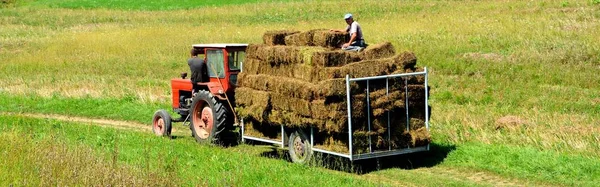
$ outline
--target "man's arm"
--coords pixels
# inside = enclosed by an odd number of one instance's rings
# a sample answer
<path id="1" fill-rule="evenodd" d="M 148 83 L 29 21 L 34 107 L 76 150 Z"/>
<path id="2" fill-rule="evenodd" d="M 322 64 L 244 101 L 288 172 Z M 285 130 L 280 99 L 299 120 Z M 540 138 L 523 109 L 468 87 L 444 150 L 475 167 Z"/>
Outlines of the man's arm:
<path id="1" fill-rule="evenodd" d="M 356 40 L 357 34 L 357 32 L 354 32 L 351 36 L 351 37 L 348 43 L 346 43 L 341 47 L 345 47 L 343 48 L 350 46 L 352 42 Z"/>

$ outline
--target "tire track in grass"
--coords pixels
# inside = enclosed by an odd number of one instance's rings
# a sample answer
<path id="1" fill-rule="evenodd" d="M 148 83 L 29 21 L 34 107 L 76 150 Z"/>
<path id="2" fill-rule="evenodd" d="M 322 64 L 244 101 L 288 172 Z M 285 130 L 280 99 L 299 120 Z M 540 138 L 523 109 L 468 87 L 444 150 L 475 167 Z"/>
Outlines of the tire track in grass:
<path id="1" fill-rule="evenodd" d="M 472 170 L 465 168 L 452 168 L 445 166 L 438 166 L 436 167 L 415 169 L 411 170 L 396 169 L 386 170 L 379 172 L 375 172 L 364 175 L 366 179 L 381 181 L 397 185 L 408 186 L 414 185 L 415 186 L 427 186 L 448 185 L 453 186 L 457 185 L 476 186 L 554 186 L 556 185 L 514 178 L 506 177 L 490 172 L 476 170 Z M 421 183 L 417 182 L 420 180 L 426 180 Z"/>
<path id="2" fill-rule="evenodd" d="M 147 124 L 129 121 L 124 121 L 114 120 L 95 118 L 90 118 L 84 117 L 72 116 L 53 114 L 25 113 L 18 113 L 4 112 L 0 112 L 0 115 L 6 115 L 26 117 L 32 118 L 45 119 L 51 119 L 55 120 L 64 121 L 75 122 L 87 125 L 97 125 L 97 126 L 113 128 L 127 130 L 131 130 L 141 132 L 152 133 L 152 126 Z M 172 135 L 183 135 L 185 131 L 176 128 L 172 128 Z"/>

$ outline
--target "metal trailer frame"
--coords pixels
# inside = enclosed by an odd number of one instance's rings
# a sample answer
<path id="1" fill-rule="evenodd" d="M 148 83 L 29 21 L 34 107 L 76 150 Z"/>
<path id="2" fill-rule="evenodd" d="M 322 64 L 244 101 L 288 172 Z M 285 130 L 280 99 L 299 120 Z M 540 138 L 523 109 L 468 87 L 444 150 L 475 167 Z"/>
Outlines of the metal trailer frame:
<path id="1" fill-rule="evenodd" d="M 425 123 L 427 131 L 429 131 L 429 107 L 428 96 L 429 92 L 428 87 L 428 69 L 425 67 L 423 72 L 418 72 L 398 74 L 378 76 L 357 78 L 351 78 L 346 74 L 346 91 L 348 122 L 348 137 L 349 143 L 348 150 L 348 154 L 335 152 L 316 148 L 314 148 L 313 136 L 314 137 L 313 127 L 310 128 L 310 139 L 312 151 L 334 155 L 347 158 L 351 161 L 397 155 L 417 152 L 428 151 L 430 150 L 430 144 L 418 147 L 409 147 L 398 149 L 392 149 L 390 144 L 388 151 L 377 151 L 373 152 L 372 149 L 371 139 L 369 135 L 369 153 L 353 154 L 352 135 L 352 116 L 351 103 L 350 82 L 367 81 L 367 92 L 368 118 L 368 130 L 371 130 L 370 112 L 369 81 L 372 80 L 386 79 L 386 91 L 389 95 L 389 79 L 393 78 L 415 76 L 424 75 L 425 79 L 424 85 L 425 87 Z M 241 122 L 242 142 L 246 139 L 251 140 L 280 145 L 282 149 L 285 148 L 285 135 L 284 126 L 281 124 L 281 141 L 272 140 L 256 137 L 248 136 L 244 134 L 244 124 L 242 119 Z M 405 79 L 405 91 L 406 96 L 405 98 L 406 105 L 407 130 L 410 126 L 408 100 L 408 94 L 407 79 Z M 391 137 L 390 130 L 390 116 L 388 110 L 388 142 Z"/>

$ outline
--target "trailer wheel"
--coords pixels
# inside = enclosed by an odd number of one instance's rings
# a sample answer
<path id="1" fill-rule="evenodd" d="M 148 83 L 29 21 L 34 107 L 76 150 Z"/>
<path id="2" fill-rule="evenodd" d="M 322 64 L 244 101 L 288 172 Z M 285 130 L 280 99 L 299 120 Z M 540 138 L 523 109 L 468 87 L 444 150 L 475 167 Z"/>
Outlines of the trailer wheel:
<path id="1" fill-rule="evenodd" d="M 161 110 L 156 111 L 153 117 L 153 122 L 152 120 L 153 127 L 152 129 L 154 134 L 158 136 L 165 136 L 169 137 L 171 135 L 172 125 L 172 121 L 170 116 L 166 111 L 161 109 Z"/>
<path id="2" fill-rule="evenodd" d="M 198 143 L 209 143 L 220 144 L 220 135 L 225 129 L 227 121 L 227 111 L 224 105 L 218 102 L 215 98 L 210 92 L 204 90 L 200 90 L 192 100 L 191 126 L 192 134 Z"/>
<path id="3" fill-rule="evenodd" d="M 309 140 L 307 135 L 302 131 L 301 130 L 297 130 L 291 134 L 289 139 L 288 140 L 288 148 L 290 157 L 293 163 L 306 163 L 310 160 L 313 153 L 312 154 L 312 149 L 310 140 Z"/>

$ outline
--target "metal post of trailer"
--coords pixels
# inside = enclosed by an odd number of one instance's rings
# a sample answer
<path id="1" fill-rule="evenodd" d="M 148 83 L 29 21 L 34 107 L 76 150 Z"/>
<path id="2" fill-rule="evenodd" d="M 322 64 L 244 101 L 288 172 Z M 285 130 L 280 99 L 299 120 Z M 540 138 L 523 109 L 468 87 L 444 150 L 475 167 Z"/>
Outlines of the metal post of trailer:
<path id="1" fill-rule="evenodd" d="M 406 130 L 409 131 L 410 129 L 409 123 L 410 119 L 409 116 L 409 112 L 408 105 L 409 107 L 408 96 L 409 96 L 408 93 L 408 78 L 404 78 L 405 86 L 405 103 L 406 119 Z"/>
<path id="2" fill-rule="evenodd" d="M 244 142 L 245 142 L 244 135 L 244 123 L 243 119 L 240 120 L 241 124 L 241 138 L 242 136 L 241 141 Z"/>
<path id="3" fill-rule="evenodd" d="M 314 144 L 313 141 L 314 143 L 314 138 L 312 137 L 314 137 L 313 133 L 314 134 L 312 125 L 310 128 L 310 132 L 311 136 L 310 135 L 311 149 L 314 145 Z"/>
<path id="4" fill-rule="evenodd" d="M 281 148 L 282 148 L 286 147 L 283 145 L 285 144 L 284 139 L 285 136 L 284 127 L 282 123 L 281 128 Z"/>
<path id="5" fill-rule="evenodd" d="M 429 132 L 429 114 L 428 97 L 429 93 L 428 92 L 428 71 L 426 67 L 424 68 L 425 74 L 425 118 L 426 128 Z"/>
<path id="6" fill-rule="evenodd" d="M 387 150 L 391 150 L 391 136 L 390 119 L 390 112 L 388 109 L 387 114 L 387 123 L 388 139 L 388 143 L 389 149 Z M 386 95 L 388 98 L 389 100 L 389 78 L 386 77 Z"/>
<path id="7" fill-rule="evenodd" d="M 353 160 L 353 156 L 352 133 L 352 122 L 351 105 L 350 86 L 350 80 L 349 75 L 346 75 L 346 90 L 347 102 L 348 128 L 349 146 L 349 159 L 352 160 Z"/>
<path id="8" fill-rule="evenodd" d="M 429 131 L 429 112 L 428 97 L 429 93 L 428 92 L 428 72 L 427 67 L 424 68 L 425 76 L 424 74 L 425 78 L 425 123 L 427 131 Z M 429 150 L 429 143 L 427 146 L 427 150 Z"/>
<path id="9" fill-rule="evenodd" d="M 369 152 L 372 152 L 372 146 L 371 137 L 370 132 L 371 134 L 371 124 L 370 113 L 371 109 L 370 102 L 370 92 L 369 85 L 370 83 L 368 79 L 367 81 L 366 97 L 367 99 L 367 112 L 368 132 L 368 136 Z"/>

